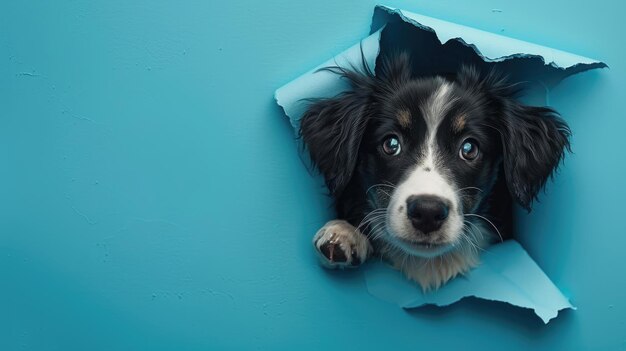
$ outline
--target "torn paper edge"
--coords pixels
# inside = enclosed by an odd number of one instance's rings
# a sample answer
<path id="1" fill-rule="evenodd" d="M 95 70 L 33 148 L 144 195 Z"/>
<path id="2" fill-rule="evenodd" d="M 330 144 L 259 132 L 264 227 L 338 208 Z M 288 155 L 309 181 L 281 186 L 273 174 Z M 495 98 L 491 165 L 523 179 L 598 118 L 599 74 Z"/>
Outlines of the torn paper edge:
<path id="1" fill-rule="evenodd" d="M 517 241 L 509 240 L 492 246 L 482 255 L 482 263 L 465 275 L 455 278 L 434 292 L 424 292 L 418 284 L 406 279 L 402 273 L 381 262 L 370 263 L 363 267 L 365 271 L 366 285 L 369 293 L 380 299 L 408 309 L 427 305 L 446 306 L 456 303 L 468 297 L 472 297 L 490 301 L 504 302 L 510 305 L 531 310 L 546 324 L 558 315 L 562 309 L 576 309 Z"/>
<path id="2" fill-rule="evenodd" d="M 274 97 L 278 105 L 282 107 L 297 135 L 299 127 L 299 121 L 307 106 L 310 102 L 301 97 L 305 96 L 308 98 L 326 98 L 334 96 L 344 91 L 349 88 L 348 82 L 343 81 L 340 76 L 334 73 L 319 69 L 332 66 L 351 67 L 360 67 L 362 64 L 362 57 L 364 57 L 370 69 L 374 71 L 380 47 L 379 45 L 382 28 L 381 28 L 343 52 L 276 90 Z"/>
<path id="3" fill-rule="evenodd" d="M 403 21 L 423 30 L 434 33 L 442 45 L 451 40 L 455 40 L 472 49 L 484 62 L 501 62 L 512 59 L 521 58 L 539 58 L 544 64 L 560 70 L 572 70 L 573 74 L 596 68 L 604 68 L 609 67 L 604 62 L 552 48 L 513 38 L 446 21 L 383 5 L 376 5 L 372 22 L 372 31 L 378 31 L 395 15 L 399 16 Z"/>
<path id="4" fill-rule="evenodd" d="M 600 61 L 508 37 L 445 21 L 382 5 L 377 5 L 374 11 L 371 30 L 372 34 L 343 52 L 276 90 L 274 97 L 278 105 L 282 107 L 298 135 L 299 121 L 306 108 L 308 102 L 301 97 L 324 98 L 335 96 L 348 88 L 347 83 L 331 72 L 318 70 L 324 67 L 339 65 L 359 67 L 361 60 L 361 47 L 370 69 L 374 71 L 380 48 L 381 33 L 385 25 L 397 15 L 400 19 L 420 29 L 434 33 L 442 45 L 451 40 L 455 40 L 470 48 L 485 62 L 502 62 L 508 60 L 523 58 L 539 58 L 544 65 L 562 71 L 561 79 L 573 74 L 580 73 L 591 69 L 609 67 Z"/>

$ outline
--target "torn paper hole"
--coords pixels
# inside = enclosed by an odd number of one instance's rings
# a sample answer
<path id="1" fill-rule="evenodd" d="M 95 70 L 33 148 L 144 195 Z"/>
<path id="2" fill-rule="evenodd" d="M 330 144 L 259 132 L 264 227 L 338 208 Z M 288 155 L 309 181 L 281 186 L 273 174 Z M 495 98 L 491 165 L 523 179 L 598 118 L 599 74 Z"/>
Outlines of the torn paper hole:
<path id="1" fill-rule="evenodd" d="M 369 67 L 374 71 L 381 52 L 402 49 L 411 52 L 414 73 L 424 75 L 455 73 L 461 64 L 472 64 L 485 71 L 495 67 L 500 71 L 508 74 L 511 81 L 527 84 L 528 95 L 534 104 L 547 104 L 547 91 L 568 76 L 592 69 L 607 67 L 605 63 L 577 55 L 413 13 L 384 6 L 376 6 L 370 35 L 339 55 L 313 69 L 277 90 L 275 94 L 276 101 L 284 110 L 296 132 L 299 128 L 299 121 L 307 107 L 307 99 L 331 97 L 347 89 L 347 83 L 337 75 L 317 69 L 332 65 L 362 67 L 362 53 Z M 381 263 L 365 265 L 365 275 L 369 292 L 376 297 L 395 303 L 404 308 L 412 308 L 430 304 L 445 306 L 469 296 L 490 300 L 506 302 L 519 307 L 532 309 L 545 323 L 557 316 L 559 310 L 573 307 L 569 301 L 536 264 L 519 243 L 511 240 L 491 247 L 481 256 L 482 264 L 465 276 L 456 278 L 435 292 L 424 294 L 416 283 L 406 280 L 401 273 Z"/>

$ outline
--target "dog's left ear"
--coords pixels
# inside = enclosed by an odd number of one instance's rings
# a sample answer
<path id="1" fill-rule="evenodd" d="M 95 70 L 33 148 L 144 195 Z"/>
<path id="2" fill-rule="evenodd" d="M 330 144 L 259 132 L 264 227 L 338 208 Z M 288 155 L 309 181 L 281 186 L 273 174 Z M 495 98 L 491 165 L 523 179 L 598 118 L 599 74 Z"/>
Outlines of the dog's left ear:
<path id="1" fill-rule="evenodd" d="M 503 166 L 505 175 L 510 192 L 525 209 L 530 211 L 531 204 L 561 161 L 564 155 L 565 150 L 570 150 L 569 140 L 571 132 L 565 121 L 561 119 L 556 111 L 547 107 L 536 107 L 523 105 L 511 97 L 504 97 L 501 101 L 501 111 L 499 131 L 501 135 L 503 148 Z"/>
<path id="2" fill-rule="evenodd" d="M 519 204 L 529 211 L 533 201 L 560 163 L 566 150 L 571 151 L 569 140 L 571 132 L 568 126 L 555 110 L 548 107 L 537 107 L 521 104 L 515 97 L 520 89 L 514 84 L 510 84 L 506 78 L 494 71 L 482 76 L 479 71 L 473 67 L 466 66 L 461 68 L 458 80 L 462 85 L 487 94 L 488 99 L 496 111 L 495 120 L 492 126 L 497 129 L 500 135 L 503 149 L 503 168 L 509 191 Z"/>

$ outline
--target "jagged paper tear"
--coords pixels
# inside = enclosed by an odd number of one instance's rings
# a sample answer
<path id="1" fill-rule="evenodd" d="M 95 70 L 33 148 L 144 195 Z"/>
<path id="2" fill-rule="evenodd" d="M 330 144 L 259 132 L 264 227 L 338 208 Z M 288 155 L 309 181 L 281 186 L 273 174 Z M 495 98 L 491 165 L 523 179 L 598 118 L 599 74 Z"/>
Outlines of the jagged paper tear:
<path id="1" fill-rule="evenodd" d="M 526 82 L 549 89 L 568 76 L 591 69 L 607 67 L 605 63 L 577 55 L 413 13 L 380 5 L 375 8 L 370 35 L 334 58 L 322 64 L 280 88 L 275 93 L 276 102 L 284 109 L 297 135 L 300 120 L 308 104 L 307 99 L 314 98 L 332 97 L 348 88 L 347 82 L 331 72 L 317 70 L 332 65 L 362 67 L 362 57 L 374 71 L 380 53 L 400 48 L 412 52 L 413 70 L 416 74 L 430 75 L 456 72 L 460 64 L 472 64 L 482 69 L 496 68 L 507 73 L 512 81 Z M 417 285 L 407 280 L 399 273 L 381 263 L 367 265 L 365 274 L 369 293 L 382 299 L 393 302 L 404 308 L 411 308 L 431 304 L 445 306 L 469 296 L 490 300 L 506 302 L 516 306 L 532 309 L 546 323 L 557 315 L 561 309 L 573 307 L 568 300 L 529 256 L 519 243 L 511 240 L 491 247 L 482 256 L 482 264 L 465 276 L 456 278 L 434 293 L 423 294 Z"/>
<path id="2" fill-rule="evenodd" d="M 560 310 L 573 307 L 568 300 L 529 256 L 519 243 L 513 240 L 508 240 L 503 243 L 491 246 L 481 256 L 481 265 L 474 269 L 464 276 L 456 278 L 452 280 L 435 292 L 423 292 L 419 286 L 406 279 L 401 272 L 393 270 L 384 263 L 372 263 L 365 266 L 366 283 L 370 294 L 404 308 L 411 308 L 426 305 L 446 306 L 470 296 L 488 300 L 506 302 L 516 306 L 531 309 L 546 323 L 557 315 Z"/>

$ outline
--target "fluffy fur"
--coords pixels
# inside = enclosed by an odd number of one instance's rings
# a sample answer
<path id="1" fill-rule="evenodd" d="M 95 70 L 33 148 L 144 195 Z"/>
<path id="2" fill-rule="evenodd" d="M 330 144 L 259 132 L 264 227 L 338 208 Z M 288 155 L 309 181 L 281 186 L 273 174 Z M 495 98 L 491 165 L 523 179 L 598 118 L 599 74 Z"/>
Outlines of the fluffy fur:
<path id="1" fill-rule="evenodd" d="M 435 288 L 479 263 L 479 251 L 495 240 L 502 240 L 511 232 L 508 228 L 511 203 L 515 201 L 529 210 L 538 193 L 560 162 L 569 144 L 570 131 L 565 122 L 551 108 L 526 106 L 516 100 L 517 88 L 494 72 L 483 74 L 472 67 L 461 67 L 455 77 L 417 77 L 413 75 L 409 55 L 401 53 L 384 58 L 373 73 L 364 62 L 362 69 L 335 67 L 325 68 L 349 80 L 351 89 L 335 97 L 313 101 L 302 118 L 300 132 L 312 160 L 324 177 L 327 187 L 335 200 L 338 219 L 328 223 L 315 235 L 313 243 L 326 267 L 356 267 L 373 255 L 380 256 L 427 289 Z"/>

